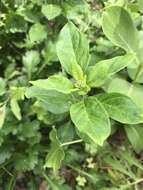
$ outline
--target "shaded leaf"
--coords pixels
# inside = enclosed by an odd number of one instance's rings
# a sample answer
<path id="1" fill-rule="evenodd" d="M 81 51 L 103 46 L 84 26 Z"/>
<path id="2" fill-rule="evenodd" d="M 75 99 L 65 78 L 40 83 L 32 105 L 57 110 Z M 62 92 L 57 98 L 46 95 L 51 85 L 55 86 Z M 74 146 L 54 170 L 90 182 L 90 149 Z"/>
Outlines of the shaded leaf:
<path id="1" fill-rule="evenodd" d="M 37 24 L 32 25 L 29 31 L 29 36 L 30 40 L 32 43 L 36 42 L 40 42 L 44 40 L 44 38 L 45 40 L 47 36 L 47 32 L 45 26 L 39 23 L 35 23 Z"/>
<path id="2" fill-rule="evenodd" d="M 31 51 L 27 51 L 25 55 L 23 57 L 23 63 L 25 68 L 28 75 L 29 80 L 31 78 L 31 74 L 35 71 L 36 66 L 40 63 L 40 56 L 38 51 L 32 50 Z"/>
<path id="3" fill-rule="evenodd" d="M 51 148 L 46 158 L 46 162 L 44 166 L 45 168 L 48 167 L 55 169 L 53 170 L 57 170 L 61 167 L 61 163 L 64 158 L 65 155 L 64 152 L 63 148 L 62 148 L 60 143 L 57 137 L 57 132 L 55 128 L 50 132 Z"/>
<path id="4" fill-rule="evenodd" d="M 137 153 L 141 153 L 139 152 L 143 150 L 143 127 L 139 125 L 132 125 L 130 126 L 125 126 L 125 130 L 128 138 L 134 149 Z"/>
<path id="5" fill-rule="evenodd" d="M 41 103 L 45 104 L 48 110 L 53 113 L 57 114 L 64 113 L 68 111 L 69 111 L 71 105 L 73 101 L 72 96 L 67 94 L 65 94 L 55 91 L 50 91 L 40 88 L 34 87 L 34 86 L 27 89 L 26 94 L 27 97 L 30 98 L 34 98 L 34 97 L 38 99 Z"/>

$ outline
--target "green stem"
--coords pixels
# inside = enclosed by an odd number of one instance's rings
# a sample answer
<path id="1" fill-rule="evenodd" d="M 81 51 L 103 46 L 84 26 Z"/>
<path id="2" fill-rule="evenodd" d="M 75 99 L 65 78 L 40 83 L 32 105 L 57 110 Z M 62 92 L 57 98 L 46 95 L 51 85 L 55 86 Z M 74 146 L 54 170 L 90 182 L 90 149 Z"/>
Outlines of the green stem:
<path id="1" fill-rule="evenodd" d="M 139 179 L 133 182 L 126 185 L 124 185 L 120 188 L 122 189 L 125 189 L 131 186 L 136 185 L 142 182 L 143 182 L 143 178 L 142 178 L 140 179 Z"/>
<path id="2" fill-rule="evenodd" d="M 133 79 L 132 84 L 128 92 L 128 96 L 129 95 L 132 93 L 133 87 L 135 83 L 143 68 L 143 66 L 140 62 L 138 58 L 136 56 L 136 59 L 135 59 L 137 63 L 140 63 L 137 69 L 137 70 L 134 80 Z"/>
<path id="3" fill-rule="evenodd" d="M 79 143 L 83 141 L 84 140 L 80 139 L 78 140 L 66 142 L 61 144 L 61 146 L 65 146 L 73 144 Z"/>

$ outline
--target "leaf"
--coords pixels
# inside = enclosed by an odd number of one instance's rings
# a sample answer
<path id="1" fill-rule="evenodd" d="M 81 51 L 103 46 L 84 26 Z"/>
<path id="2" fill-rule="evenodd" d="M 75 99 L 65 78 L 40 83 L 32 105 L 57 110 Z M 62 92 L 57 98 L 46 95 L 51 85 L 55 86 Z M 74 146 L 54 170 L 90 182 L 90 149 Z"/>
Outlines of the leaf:
<path id="1" fill-rule="evenodd" d="M 40 63 L 40 56 L 38 51 L 32 50 L 31 51 L 27 51 L 25 55 L 23 57 L 23 63 L 25 68 L 28 75 L 28 78 L 31 79 L 31 75 L 35 70 L 36 66 Z"/>
<path id="2" fill-rule="evenodd" d="M 10 89 L 10 94 L 11 98 L 13 98 L 17 100 L 24 100 L 24 96 L 26 88 L 24 87 L 18 87 L 12 86 Z"/>
<path id="3" fill-rule="evenodd" d="M 2 128 L 5 120 L 6 114 L 6 106 L 4 105 L 0 107 L 0 130 Z"/>
<path id="4" fill-rule="evenodd" d="M 115 78 L 111 80 L 112 81 L 108 83 L 108 87 L 105 90 L 110 93 L 111 92 L 115 92 L 124 94 L 129 96 L 137 105 L 139 107 L 143 110 L 143 103 L 142 99 L 143 93 L 143 86 L 135 83 L 133 84 L 129 82 L 124 79 L 117 77 L 115 77 Z"/>
<path id="5" fill-rule="evenodd" d="M 18 120 L 21 120 L 22 119 L 20 107 L 18 103 L 18 100 L 24 100 L 24 96 L 26 88 L 24 87 L 11 87 L 10 90 L 10 94 L 11 98 L 10 103 L 11 109 L 13 113 Z"/>
<path id="6" fill-rule="evenodd" d="M 43 41 L 43 40 L 47 38 L 47 32 L 45 26 L 39 23 L 35 23 L 37 24 L 32 25 L 29 31 L 29 36 L 30 40 L 32 43 L 37 42 L 38 42 L 38 43 Z"/>
<path id="7" fill-rule="evenodd" d="M 110 135 L 110 123 L 107 112 L 106 111 L 102 105 L 96 98 L 97 97 L 90 97 L 83 101 L 72 105 L 70 111 L 71 118 L 73 122 L 77 128 L 80 132 L 86 135 L 96 143 L 100 145 L 103 145 L 104 140 Z"/>
<path id="8" fill-rule="evenodd" d="M 107 79 L 124 68 L 128 65 L 132 63 L 135 59 L 133 54 L 127 54 L 127 55 L 115 57 L 115 58 L 104 60 L 99 62 L 93 66 L 89 66 L 87 70 L 87 84 L 92 87 L 97 87 L 103 85 Z"/>
<path id="9" fill-rule="evenodd" d="M 6 32 L 17 33 L 17 32 L 21 33 L 26 32 L 28 24 L 27 26 L 27 24 L 23 17 L 15 12 L 16 11 L 11 12 L 13 11 L 9 11 L 7 15 L 6 22 L 5 26 Z"/>
<path id="10" fill-rule="evenodd" d="M 50 20 L 51 20 L 60 15 L 62 11 L 60 7 L 60 6 L 53 4 L 46 4 L 42 6 L 42 12 L 47 19 Z"/>
<path id="11" fill-rule="evenodd" d="M 38 88 L 33 86 L 28 89 L 27 88 L 26 95 L 29 98 L 34 98 L 34 97 L 41 101 L 42 103 L 46 105 L 47 109 L 51 112 L 55 114 L 58 114 L 68 112 L 73 101 L 72 96 L 67 94 L 65 94 L 55 91 L 54 90 L 50 91 L 44 89 Z"/>
<path id="12" fill-rule="evenodd" d="M 89 8 L 89 7 L 86 1 L 82 0 L 74 1 L 76 0 L 72 0 L 68 1 L 64 1 L 62 7 L 63 7 L 63 11 L 65 15 L 68 19 L 68 20 L 72 20 L 80 18 L 81 14 L 86 14 L 84 15 L 88 14 Z"/>
<path id="13" fill-rule="evenodd" d="M 143 83 L 143 64 L 141 68 L 140 67 L 140 72 L 138 67 L 134 68 L 132 68 L 128 67 L 128 71 L 129 77 L 133 80 L 135 81 L 133 82 L 142 83 Z"/>
<path id="14" fill-rule="evenodd" d="M 124 127 L 128 138 L 134 149 L 137 153 L 140 153 L 143 149 L 143 127 L 139 125 L 133 125 L 129 126 L 126 126 Z"/>
<path id="15" fill-rule="evenodd" d="M 138 0 L 139 11 L 140 10 L 143 14 L 143 1 L 142 0 Z"/>
<path id="16" fill-rule="evenodd" d="M 6 91 L 5 86 L 6 88 L 6 83 L 4 79 L 2 78 L 0 78 L 0 95 L 1 97 L 4 93 L 5 95 L 5 89 Z"/>
<path id="17" fill-rule="evenodd" d="M 68 94 L 72 92 L 74 87 L 73 86 L 72 82 L 65 77 L 61 75 L 54 75 L 52 76 L 47 79 L 43 79 L 35 81 L 31 81 L 30 83 L 37 87 L 47 90 L 53 90 L 64 93 L 64 94 Z"/>
<path id="18" fill-rule="evenodd" d="M 73 124 L 71 122 L 67 122 L 69 123 L 61 124 L 63 125 L 59 127 L 57 131 L 58 135 L 59 138 L 62 143 L 67 142 L 69 142 L 73 140 L 74 139 L 75 131 Z"/>
<path id="19" fill-rule="evenodd" d="M 143 113 L 142 113 L 140 108 L 133 102 L 131 98 L 125 95 L 118 93 L 108 93 L 100 95 L 99 96 L 98 98 L 105 108 L 111 118 L 122 123 L 131 124 L 135 124 L 142 123 L 143 121 Z"/>
<path id="20" fill-rule="evenodd" d="M 46 162 L 44 167 L 46 168 L 46 167 L 50 168 L 48 167 L 52 168 L 51 167 L 55 170 L 57 170 L 61 167 L 61 163 L 64 158 L 65 155 L 64 152 L 63 148 L 62 148 L 60 143 L 57 137 L 57 132 L 55 128 L 52 128 L 54 129 L 50 132 L 51 148 L 46 158 Z"/>
<path id="21" fill-rule="evenodd" d="M 83 70 L 84 71 L 85 71 L 88 65 L 89 55 L 89 45 L 87 40 L 83 34 L 77 29 L 73 23 L 70 22 L 64 26 L 60 33 L 59 39 L 57 43 L 57 54 L 61 63 L 62 67 L 77 80 L 83 80 Z"/>
<path id="22" fill-rule="evenodd" d="M 22 119 L 21 112 L 18 102 L 16 99 L 11 99 L 10 103 L 11 109 L 13 113 L 18 120 L 21 120 Z"/>
<path id="23" fill-rule="evenodd" d="M 112 6 L 107 8 L 106 8 L 103 14 L 102 22 L 102 26 L 104 34 L 108 37 L 111 42 L 120 47 L 124 49 L 125 51 L 130 52 L 136 52 L 138 47 L 138 33 L 135 27 L 132 19 L 130 15 L 127 10 L 122 7 L 116 6 Z"/>

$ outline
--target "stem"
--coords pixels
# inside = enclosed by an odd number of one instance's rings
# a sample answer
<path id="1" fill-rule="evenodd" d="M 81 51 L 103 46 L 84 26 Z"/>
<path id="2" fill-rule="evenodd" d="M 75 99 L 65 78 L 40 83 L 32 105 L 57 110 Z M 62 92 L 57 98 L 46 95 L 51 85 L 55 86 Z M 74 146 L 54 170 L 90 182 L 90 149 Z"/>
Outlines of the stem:
<path id="1" fill-rule="evenodd" d="M 62 144 L 61 145 L 61 146 L 65 146 L 73 144 L 79 143 L 83 141 L 84 140 L 80 139 L 78 140 L 66 142 Z"/>
<path id="2" fill-rule="evenodd" d="M 137 70 L 134 80 L 133 79 L 132 84 L 130 88 L 129 89 L 128 94 L 129 96 L 132 92 L 133 88 L 133 86 L 135 83 L 142 70 L 143 66 L 140 62 L 137 56 L 136 55 L 136 59 L 135 59 L 137 63 L 140 63 L 137 69 Z"/>
<path id="3" fill-rule="evenodd" d="M 139 179 L 133 182 L 128 184 L 129 185 L 124 185 L 120 188 L 122 189 L 125 189 L 130 186 L 136 185 L 142 182 L 143 182 L 143 178 Z"/>
<path id="4" fill-rule="evenodd" d="M 11 173 L 3 166 L 2 168 L 6 173 L 12 177 L 15 176 Z"/>

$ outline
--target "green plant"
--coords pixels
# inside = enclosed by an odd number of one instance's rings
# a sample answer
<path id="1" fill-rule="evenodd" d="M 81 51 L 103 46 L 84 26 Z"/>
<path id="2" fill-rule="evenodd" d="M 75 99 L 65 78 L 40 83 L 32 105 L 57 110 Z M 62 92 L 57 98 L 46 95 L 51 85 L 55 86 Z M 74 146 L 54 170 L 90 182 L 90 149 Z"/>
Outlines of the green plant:
<path id="1" fill-rule="evenodd" d="M 0 185 L 4 189 L 14 189 L 26 180 L 27 189 L 38 189 L 44 178 L 48 183 L 47 188 L 57 190 L 83 189 L 88 190 L 118 189 L 137 190 L 142 188 L 142 158 L 143 142 L 142 137 L 143 109 L 142 96 L 143 92 L 142 39 L 142 12 L 143 8 L 142 1 L 116 0 L 104 0 L 100 1 L 90 0 L 53 0 L 30 0 L 18 1 L 1 0 L 0 5 L 0 120 L 0 170 L 1 174 Z"/>

